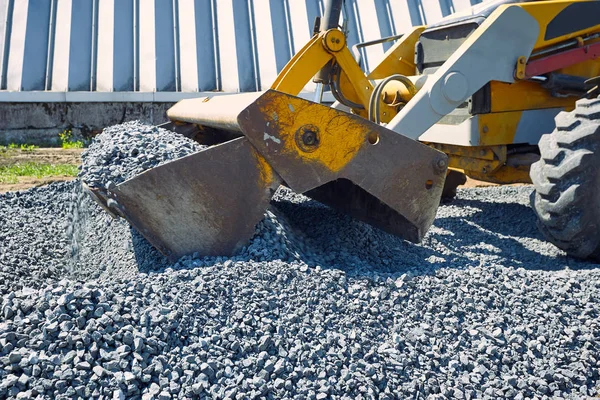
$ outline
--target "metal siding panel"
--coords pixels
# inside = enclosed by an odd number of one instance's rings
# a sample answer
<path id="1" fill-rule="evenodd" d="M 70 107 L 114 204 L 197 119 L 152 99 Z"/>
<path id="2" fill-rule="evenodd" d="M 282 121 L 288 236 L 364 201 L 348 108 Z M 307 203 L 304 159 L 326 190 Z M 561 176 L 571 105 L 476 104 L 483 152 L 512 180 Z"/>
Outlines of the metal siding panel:
<path id="1" fill-rule="evenodd" d="M 257 67 L 260 77 L 261 88 L 258 88 L 264 90 L 271 86 L 276 77 L 278 72 L 275 51 L 274 35 L 271 10 L 271 0 L 254 0 L 254 21 L 256 40 L 257 43 L 256 50 L 258 54 L 258 63 Z"/>
<path id="2" fill-rule="evenodd" d="M 469 0 L 448 0 L 452 2 L 454 11 L 456 12 L 460 12 L 468 9 L 472 6 L 472 2 Z"/>
<path id="3" fill-rule="evenodd" d="M 343 12 L 344 22 L 347 26 L 348 32 L 349 30 L 347 39 L 349 47 L 361 42 L 365 41 L 362 23 L 358 13 L 358 5 L 356 1 L 346 2 L 345 14 Z M 360 57 L 360 65 L 364 70 L 368 64 L 366 49 L 362 47 L 359 51 Z"/>
<path id="4" fill-rule="evenodd" d="M 222 90 L 230 92 L 236 92 L 240 91 L 240 79 L 238 75 L 237 44 L 235 27 L 233 0 L 219 0 L 215 2 L 217 21 L 217 32 L 219 53 L 220 57 L 219 62 Z"/>
<path id="5" fill-rule="evenodd" d="M 408 6 L 410 18 L 412 22 L 412 26 L 416 26 L 425 25 L 428 23 L 423 12 L 423 8 L 420 0 L 406 0 Z"/>
<path id="6" fill-rule="evenodd" d="M 380 37 L 385 37 L 390 36 L 395 34 L 395 26 L 391 18 L 391 14 L 388 0 L 375 0 L 376 8 L 377 18 L 379 22 L 380 32 Z M 393 43 L 391 42 L 387 42 L 382 44 L 383 52 L 387 51 L 391 47 Z"/>
<path id="7" fill-rule="evenodd" d="M 44 86 L 44 90 L 51 90 L 52 80 L 55 43 L 56 24 L 57 0 L 49 0 L 50 2 L 49 22 L 47 46 L 47 53 L 45 71 Z"/>
<path id="8" fill-rule="evenodd" d="M 310 40 L 312 32 L 312 22 L 310 22 L 308 12 L 311 8 L 306 5 L 310 2 L 304 2 L 293 0 L 287 0 L 288 9 L 287 7 L 292 47 L 292 53 L 295 54 Z M 316 86 L 312 81 L 306 84 L 304 90 L 311 91 L 315 89 Z"/>
<path id="9" fill-rule="evenodd" d="M 179 51 L 180 59 L 181 90 L 185 92 L 191 92 L 198 91 L 198 74 L 197 51 L 196 32 L 195 9 L 194 0 L 179 0 L 179 38 L 180 47 Z"/>
<path id="10" fill-rule="evenodd" d="M 156 91 L 156 66 L 155 35 L 155 5 L 154 1 L 145 1 L 140 1 L 139 14 L 139 90 L 143 92 L 152 92 Z"/>
<path id="11" fill-rule="evenodd" d="M 291 57 L 290 45 L 290 41 L 288 37 L 288 27 L 286 17 L 285 8 L 283 2 L 279 0 L 270 0 L 271 22 L 276 68 L 278 73 L 283 69 Z M 307 1 L 307 5 L 314 2 Z M 263 89 L 265 89 L 264 82 L 263 84 Z"/>
<path id="12" fill-rule="evenodd" d="M 5 77 L 6 67 L 8 59 L 8 50 L 10 32 L 12 25 L 12 21 L 11 17 L 12 11 L 12 7 L 11 0 L 0 0 L 0 83 L 5 81 Z"/>
<path id="13" fill-rule="evenodd" d="M 93 4 L 92 0 L 77 0 L 72 2 L 72 6 L 70 22 L 70 33 L 68 78 L 68 90 L 73 91 L 86 91 L 90 90 L 91 65 L 91 57 L 92 51 L 91 44 L 93 39 L 92 34 Z"/>
<path id="14" fill-rule="evenodd" d="M 175 74 L 175 59 L 174 36 L 173 15 L 172 0 L 155 0 L 155 41 L 156 63 L 156 85 L 157 91 L 176 91 Z"/>
<path id="15" fill-rule="evenodd" d="M 114 63 L 115 25 L 114 0 L 99 0 L 98 15 L 98 42 L 96 80 L 97 91 L 111 92 L 114 91 Z"/>
<path id="16" fill-rule="evenodd" d="M 114 30 L 113 59 L 113 87 L 115 91 L 132 91 L 134 88 L 134 81 L 133 77 L 134 67 L 134 8 L 133 0 L 117 0 L 114 5 Z"/>
<path id="17" fill-rule="evenodd" d="M 324 0 L 14 0 L 14 10 L 10 0 L 0 0 L 0 49 L 6 50 L 5 60 L 0 60 L 0 76 L 8 90 L 43 90 L 49 80 L 53 91 L 90 91 L 95 79 L 97 91 L 176 91 L 193 92 L 219 89 L 229 92 L 265 90 L 289 60 L 310 38 L 315 17 L 323 12 Z M 405 32 L 413 25 L 434 23 L 450 12 L 463 11 L 480 0 L 346 0 L 344 18 L 350 31 L 348 39 L 349 46 L 362 41 Z M 375 65 L 391 43 L 369 47 L 363 51 L 367 68 Z M 53 32 L 49 36 L 49 25 L 52 2 L 56 2 L 56 17 Z M 97 27 L 93 30 L 93 2 L 98 2 Z M 134 20 L 136 1 L 139 5 L 137 32 Z M 311 81 L 304 90 L 311 90 L 315 87 Z M 138 70 L 133 70 L 138 60 Z"/>
<path id="18" fill-rule="evenodd" d="M 412 26 L 419 25 L 412 22 L 409 6 L 409 2 L 405 1 L 386 0 L 390 15 L 390 19 L 393 25 L 394 34 L 401 34 L 407 32 Z"/>
<path id="19" fill-rule="evenodd" d="M 353 0 L 356 4 L 356 16 L 362 31 L 362 40 L 365 41 L 375 40 L 382 37 L 375 2 L 374 0 Z M 364 66 L 367 71 L 383 56 L 383 49 L 382 45 L 374 45 L 364 48 L 367 59 Z"/>
<path id="20" fill-rule="evenodd" d="M 424 13 L 427 24 L 431 24 L 436 22 L 443 18 L 442 9 L 439 0 L 419 0 Z"/>
<path id="21" fill-rule="evenodd" d="M 239 88 L 241 92 L 249 92 L 257 90 L 255 76 L 255 68 L 254 55 L 252 51 L 252 33 L 250 27 L 250 14 L 247 1 L 234 1 L 235 7 L 233 7 L 234 27 L 236 47 Z"/>
<path id="22" fill-rule="evenodd" d="M 213 12 L 210 0 L 195 0 L 195 28 L 197 69 L 197 83 L 199 91 L 212 90 L 217 88 L 216 60 L 215 49 L 215 41 L 212 16 Z"/>
<path id="23" fill-rule="evenodd" d="M 347 38 L 348 46 L 350 47 L 357 43 L 362 42 L 362 31 L 360 27 L 360 22 L 357 18 L 356 9 L 356 3 L 349 4 L 347 1 L 342 11 L 342 23 L 346 28 L 348 32 Z"/>
<path id="24" fill-rule="evenodd" d="M 454 9 L 454 5 L 452 1 L 453 0 L 438 0 L 442 14 L 444 17 L 449 15 L 455 12 Z"/>
<path id="25" fill-rule="evenodd" d="M 69 76 L 70 46 L 70 29 L 72 10 L 72 0 L 58 0 L 57 5 L 55 30 L 54 41 L 54 52 L 52 72 L 52 83 L 51 90 L 56 91 L 64 91 L 68 90 Z"/>
<path id="26" fill-rule="evenodd" d="M 307 3 L 293 0 L 287 0 L 290 24 L 290 31 L 292 36 L 293 50 L 294 55 L 310 40 L 311 34 L 311 22 L 309 21 Z"/>
<path id="27" fill-rule="evenodd" d="M 27 17 L 27 23 L 24 50 L 24 57 L 22 75 L 22 90 L 45 90 L 46 69 L 48 52 L 48 44 L 50 17 L 50 2 L 47 0 L 29 0 L 29 11 Z"/>
<path id="28" fill-rule="evenodd" d="M 10 50 L 8 63 L 7 80 L 7 90 L 20 91 L 22 86 L 22 75 L 24 59 L 24 53 L 26 34 L 28 8 L 29 2 L 24 0 L 16 0 L 14 4 L 13 14 L 12 29 L 10 43 Z"/>
<path id="29" fill-rule="evenodd" d="M 322 15 L 322 11 L 324 6 L 323 4 L 323 0 L 306 0 L 305 4 L 307 13 L 307 17 L 308 29 L 309 35 L 312 35 L 313 30 L 316 17 L 320 17 Z M 342 14 L 341 20 L 343 21 L 343 9 Z"/>
<path id="30" fill-rule="evenodd" d="M 0 78 L 3 74 L 4 70 L 4 50 L 6 42 L 6 38 L 8 34 L 7 30 L 11 23 L 7 21 L 9 17 L 8 15 L 9 9 L 9 0 L 0 0 Z"/>

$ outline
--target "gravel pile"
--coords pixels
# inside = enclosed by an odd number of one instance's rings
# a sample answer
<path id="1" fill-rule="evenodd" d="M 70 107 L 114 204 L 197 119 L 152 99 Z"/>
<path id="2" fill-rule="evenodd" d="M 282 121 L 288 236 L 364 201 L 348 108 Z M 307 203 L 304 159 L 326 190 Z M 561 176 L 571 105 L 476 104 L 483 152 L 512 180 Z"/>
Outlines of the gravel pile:
<path id="1" fill-rule="evenodd" d="M 203 398 L 313 398 L 466 398 L 587 398 L 599 393 L 600 350 L 599 346 L 600 274 L 595 265 L 574 260 L 544 241 L 535 229 L 534 214 L 528 207 L 530 186 L 459 190 L 456 201 L 441 206 L 434 226 L 420 245 L 405 242 L 285 189 L 279 190 L 251 242 L 239 255 L 229 258 L 185 258 L 171 265 L 124 222 L 112 219 L 82 193 L 76 181 L 0 196 L 0 291 L 0 398 Z M 169 149 L 159 144 L 172 139 L 135 123 L 111 128 L 118 146 L 119 172 L 106 172 L 104 160 L 81 172 L 105 184 L 139 168 L 126 156 L 143 139 L 146 148 Z M 103 159 L 101 143 L 110 144 L 102 137 L 87 151 L 97 160 Z M 169 150 L 157 158 L 161 162 L 183 155 Z M 124 135 L 133 128 L 145 134 Z"/>
<path id="2" fill-rule="evenodd" d="M 133 121 L 107 128 L 99 135 L 95 137 L 93 142 L 82 154 L 83 163 L 78 176 L 90 186 L 97 186 L 104 187 L 110 182 L 118 184 L 146 170 L 169 161 L 188 155 L 205 147 L 183 136 L 167 130 Z"/>

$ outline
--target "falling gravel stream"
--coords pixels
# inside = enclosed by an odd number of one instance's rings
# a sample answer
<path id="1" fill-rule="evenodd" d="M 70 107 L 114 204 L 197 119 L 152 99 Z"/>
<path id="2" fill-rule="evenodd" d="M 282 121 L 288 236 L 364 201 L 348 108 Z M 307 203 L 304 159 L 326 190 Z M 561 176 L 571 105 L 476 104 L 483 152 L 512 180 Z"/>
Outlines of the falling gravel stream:
<path id="1" fill-rule="evenodd" d="M 435 223 L 421 244 L 408 243 L 281 187 L 248 245 L 235 257 L 185 257 L 172 265 L 123 220 L 114 220 L 83 192 L 76 180 L 0 196 L 0 398 L 136 398 L 149 399 L 206 398 L 232 399 L 277 398 L 312 399 L 476 398 L 499 399 L 592 398 L 599 395 L 600 342 L 600 271 L 596 265 L 571 258 L 543 239 L 536 229 L 534 213 L 529 209 L 530 186 L 459 189 L 456 200 L 440 206 Z M 120 182 L 144 170 L 201 149 L 195 142 L 169 132 L 135 122 L 107 128 L 84 153 L 80 178 L 98 185 Z"/>

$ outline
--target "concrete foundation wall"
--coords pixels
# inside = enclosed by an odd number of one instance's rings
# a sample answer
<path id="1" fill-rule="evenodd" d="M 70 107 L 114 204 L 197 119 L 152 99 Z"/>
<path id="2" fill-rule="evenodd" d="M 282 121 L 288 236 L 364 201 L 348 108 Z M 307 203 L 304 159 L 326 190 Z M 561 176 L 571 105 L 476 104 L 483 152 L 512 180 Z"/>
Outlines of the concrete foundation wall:
<path id="1" fill-rule="evenodd" d="M 70 103 L 43 103 L 25 102 L 23 103 L 0 103 L 0 144 L 5 145 L 11 143 L 27 143 L 42 146 L 54 145 L 58 144 L 58 134 L 66 129 L 72 129 L 73 134 L 77 136 L 90 137 L 102 131 L 103 128 L 116 124 L 134 120 L 156 125 L 167 121 L 166 112 L 174 103 L 124 102 L 104 102 L 100 103 L 92 102 Z"/>

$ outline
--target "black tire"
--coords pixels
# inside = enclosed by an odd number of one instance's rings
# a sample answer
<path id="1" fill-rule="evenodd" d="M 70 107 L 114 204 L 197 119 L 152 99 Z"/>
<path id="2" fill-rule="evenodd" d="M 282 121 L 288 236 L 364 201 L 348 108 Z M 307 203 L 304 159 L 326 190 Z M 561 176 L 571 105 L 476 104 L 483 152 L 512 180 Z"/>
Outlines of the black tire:
<path id="1" fill-rule="evenodd" d="M 552 133 L 543 135 L 539 143 L 541 159 L 532 165 L 530 175 L 535 188 L 532 198 L 532 206 L 538 218 L 538 227 L 547 240 L 574 257 L 592 259 L 600 262 L 600 98 L 596 99 L 583 99 L 578 101 L 574 110 L 570 112 L 562 112 L 555 118 L 556 128 Z"/>

